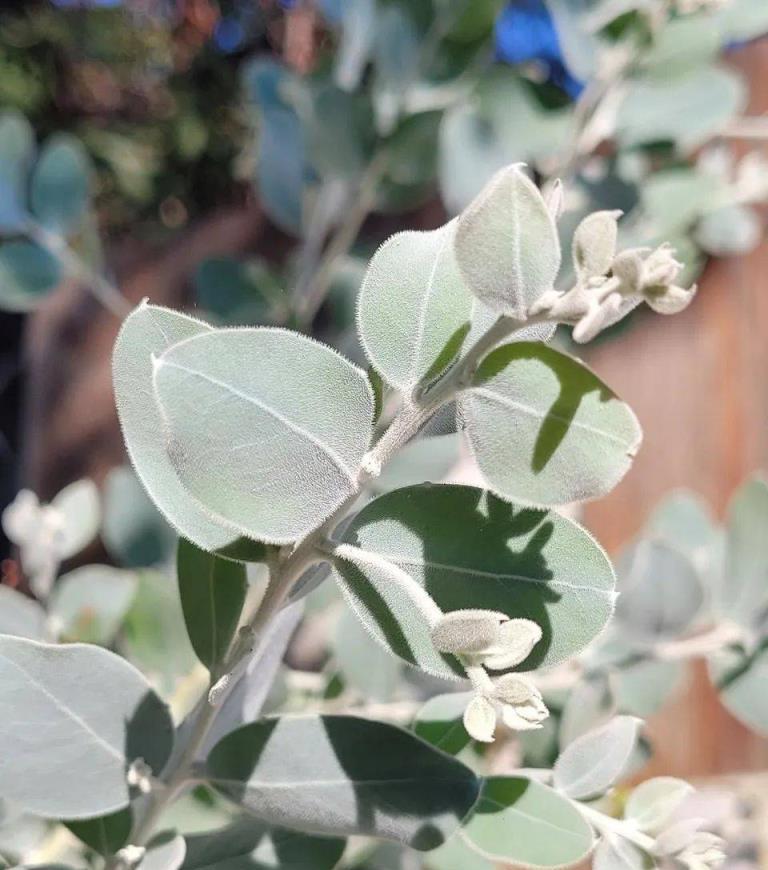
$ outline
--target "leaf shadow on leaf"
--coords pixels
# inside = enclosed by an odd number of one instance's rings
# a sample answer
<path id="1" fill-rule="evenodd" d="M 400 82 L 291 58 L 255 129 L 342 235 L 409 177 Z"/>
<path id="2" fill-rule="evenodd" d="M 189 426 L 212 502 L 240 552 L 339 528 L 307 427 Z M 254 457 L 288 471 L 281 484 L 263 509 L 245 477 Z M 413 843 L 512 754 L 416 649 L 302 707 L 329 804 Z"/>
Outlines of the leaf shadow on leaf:
<path id="1" fill-rule="evenodd" d="M 367 507 L 367 523 L 396 520 L 419 538 L 423 550 L 418 566 L 423 566 L 424 587 L 443 612 L 472 608 L 501 611 L 511 618 L 525 618 L 535 621 L 542 628 L 542 638 L 529 656 L 517 669 L 532 670 L 542 662 L 552 643 L 552 628 L 546 606 L 560 600 L 561 594 L 547 584 L 554 577 L 543 552 L 555 529 L 546 510 L 516 507 L 480 490 L 467 487 L 444 487 L 441 499 L 430 502 L 427 510 L 419 495 L 430 490 L 431 485 L 413 487 L 413 498 L 398 501 L 396 516 L 389 517 L 386 497 Z M 407 661 L 414 661 L 408 642 L 388 606 L 359 573 L 356 591 L 365 590 L 363 604 L 375 614 L 393 649 Z M 460 676 L 465 672 L 448 656 L 443 657 Z M 350 543 L 365 548 L 355 532 L 346 538 Z M 435 535 L 435 528 L 450 527 L 452 535 Z M 402 568 L 413 573 L 413 567 L 403 563 Z M 472 581 L 470 590 L 465 582 L 469 577 Z M 388 559 L 398 565 L 395 555 Z"/>
<path id="2" fill-rule="evenodd" d="M 565 438 L 578 412 L 582 401 L 592 392 L 597 392 L 600 401 L 607 402 L 617 397 L 590 370 L 576 363 L 573 359 L 543 345 L 523 342 L 506 345 L 487 357 L 477 379 L 478 386 L 499 374 L 512 363 L 521 360 L 526 360 L 547 365 L 560 384 L 559 394 L 548 410 L 539 430 L 534 447 L 531 468 L 537 474 L 543 471 Z"/>
<path id="3" fill-rule="evenodd" d="M 451 363 L 458 354 L 471 328 L 471 321 L 467 321 L 456 329 L 446 342 L 442 350 L 423 377 L 422 382 L 428 384 L 442 373 Z"/>
<path id="4" fill-rule="evenodd" d="M 732 686 L 743 676 L 748 672 L 751 668 L 768 650 L 768 638 L 765 638 L 750 654 L 746 654 L 741 651 L 737 653 L 740 657 L 732 666 L 725 669 L 713 684 L 718 692 L 723 692 Z"/>

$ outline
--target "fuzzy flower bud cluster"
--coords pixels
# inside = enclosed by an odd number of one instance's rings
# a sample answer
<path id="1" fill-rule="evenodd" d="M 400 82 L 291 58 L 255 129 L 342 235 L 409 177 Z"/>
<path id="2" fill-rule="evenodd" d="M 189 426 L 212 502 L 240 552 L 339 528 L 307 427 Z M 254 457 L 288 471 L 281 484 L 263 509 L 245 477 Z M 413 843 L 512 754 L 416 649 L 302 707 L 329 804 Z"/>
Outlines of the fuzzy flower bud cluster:
<path id="1" fill-rule="evenodd" d="M 586 342 L 622 318 L 643 300 L 657 313 L 674 314 L 684 309 L 694 297 L 697 288 L 683 289 L 676 282 L 684 266 L 675 259 L 673 248 L 665 244 L 654 249 L 636 248 L 617 253 L 618 219 L 621 213 L 616 211 L 601 211 L 588 216 L 578 226 L 573 238 L 573 260 L 577 278 L 575 286 L 567 292 L 550 291 L 541 296 L 529 311 L 531 315 L 545 315 L 552 319 L 573 325 L 573 339 L 580 343 Z"/>
<path id="2" fill-rule="evenodd" d="M 506 614 L 483 610 L 460 610 L 445 614 L 432 629 L 432 641 L 438 651 L 457 656 L 464 664 L 470 677 L 481 673 L 482 679 L 473 678 L 476 693 L 466 708 L 463 721 L 468 733 L 477 741 L 492 742 L 498 718 L 508 727 L 515 730 L 539 729 L 549 713 L 540 693 L 530 680 L 517 674 L 506 674 L 494 680 L 489 677 L 485 670 L 505 670 L 515 667 L 525 661 L 542 636 L 542 629 L 533 621 L 520 618 L 510 619 Z"/>
<path id="3" fill-rule="evenodd" d="M 725 844 L 722 838 L 712 833 L 700 830 L 704 820 L 698 819 L 687 819 L 677 822 L 658 835 L 653 852 L 660 858 L 672 859 L 678 864 L 692 870 L 708 870 L 719 865 L 725 858 Z"/>

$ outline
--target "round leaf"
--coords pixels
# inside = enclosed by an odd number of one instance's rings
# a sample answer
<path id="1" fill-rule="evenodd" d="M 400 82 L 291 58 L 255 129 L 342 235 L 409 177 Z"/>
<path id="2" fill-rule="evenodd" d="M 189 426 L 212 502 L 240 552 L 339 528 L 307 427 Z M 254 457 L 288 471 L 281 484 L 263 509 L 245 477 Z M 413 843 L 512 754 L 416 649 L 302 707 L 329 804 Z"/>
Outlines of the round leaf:
<path id="1" fill-rule="evenodd" d="M 539 190 L 517 165 L 499 171 L 483 191 L 458 219 L 455 241 L 456 260 L 470 290 L 491 310 L 523 320 L 530 307 L 542 294 L 552 288 L 560 267 L 561 255 L 557 230 Z"/>
<path id="2" fill-rule="evenodd" d="M 555 513 L 515 507 L 478 488 L 449 485 L 424 485 L 390 492 L 369 503 L 352 521 L 342 537 L 349 549 L 340 548 L 334 569 L 346 598 L 370 633 L 397 655 L 427 671 L 448 677 L 464 671 L 451 657 L 438 654 L 431 641 L 431 612 L 420 603 L 419 593 L 443 612 L 472 608 L 494 611 L 537 622 L 544 635 L 518 669 L 525 670 L 557 664 L 578 652 L 601 631 L 613 610 L 614 571 L 603 551 L 583 528 Z"/>
<path id="3" fill-rule="evenodd" d="M 628 716 L 618 716 L 606 724 L 579 737 L 567 746 L 556 762 L 553 771 L 555 787 L 569 797 L 581 800 L 593 798 L 603 793 L 614 784 L 625 771 L 637 742 L 641 720 Z"/>
<path id="4" fill-rule="evenodd" d="M 382 245 L 371 260 L 361 288 L 358 306 L 358 325 L 361 342 L 371 363 L 387 382 L 402 390 L 408 390 L 424 379 L 429 380 L 440 374 L 454 359 L 469 328 L 472 298 L 464 283 L 454 256 L 453 244 L 456 227 L 455 221 L 437 230 L 426 232 L 407 231 L 396 234 Z"/>
<path id="5" fill-rule="evenodd" d="M 596 498 L 609 492 L 625 475 L 641 442 L 641 431 L 633 411 L 580 362 L 540 343 L 517 342 L 495 349 L 480 365 L 469 388 L 460 395 L 459 405 L 471 449 L 490 488 L 502 498 L 537 505 L 556 505 Z"/>
<path id="6" fill-rule="evenodd" d="M 456 829 L 478 796 L 478 782 L 474 774 L 462 764 L 406 732 L 388 724 L 342 716 L 300 716 L 266 720 L 243 727 L 224 738 L 212 749 L 205 772 L 213 787 L 267 823 L 279 823 L 310 832 L 334 835 L 361 834 L 394 840 L 422 851 L 437 847 Z"/>
<path id="7" fill-rule="evenodd" d="M 372 435 L 373 395 L 365 373 L 322 344 L 293 332 L 267 328 L 221 330 L 197 335 L 170 348 L 155 360 L 154 387 L 161 409 L 169 445 L 168 454 L 186 487 L 209 511 L 243 535 L 272 543 L 287 543 L 303 537 L 315 528 L 356 491 L 358 471 Z"/>
<path id="8" fill-rule="evenodd" d="M 463 835 L 470 845 L 489 860 L 531 867 L 556 868 L 579 863 L 588 856 L 593 847 L 593 834 L 591 828 L 571 802 L 543 784 L 519 777 L 491 777 L 485 781 L 479 800 L 463 827 Z"/>
<path id="9" fill-rule="evenodd" d="M 31 187 L 31 203 L 34 214 L 41 223 L 56 231 L 66 232 L 74 228 L 83 216 L 88 206 L 91 168 L 89 158 L 82 145 L 75 137 L 60 133 L 47 141 L 32 174 Z"/>
<path id="10" fill-rule="evenodd" d="M 68 641 L 74 640 L 107 645 L 114 639 L 135 597 L 137 586 L 137 578 L 133 573 L 122 571 L 106 565 L 91 565 L 76 569 L 62 576 L 55 585 L 50 600 L 50 615 L 57 632 Z"/>
<path id="11" fill-rule="evenodd" d="M 0 309 L 21 312 L 33 310 L 61 281 L 61 268 L 57 259 L 45 249 L 35 244 L 24 241 L 3 243 L 0 247 Z"/>
<path id="12" fill-rule="evenodd" d="M 207 324 L 181 314 L 143 302 L 125 319 L 116 343 L 113 356 L 113 373 L 116 404 L 127 449 L 134 467 L 150 497 L 162 514 L 178 532 L 204 549 L 213 550 L 226 546 L 238 537 L 237 533 L 212 517 L 190 494 L 180 481 L 166 452 L 162 420 L 153 395 L 152 384 L 153 358 L 175 343 L 191 336 L 212 330 Z"/>
<path id="13" fill-rule="evenodd" d="M 0 681 L 4 687 L 0 703 L 0 740 L 4 748 L 0 767 L 3 795 L 33 813 L 46 817 L 76 819 L 107 814 L 125 806 L 130 799 L 125 772 L 135 759 L 142 758 L 158 776 L 171 752 L 173 728 L 168 709 L 153 692 L 142 675 L 124 660 L 101 648 L 79 644 L 56 646 L 10 637 L 0 637 Z"/>

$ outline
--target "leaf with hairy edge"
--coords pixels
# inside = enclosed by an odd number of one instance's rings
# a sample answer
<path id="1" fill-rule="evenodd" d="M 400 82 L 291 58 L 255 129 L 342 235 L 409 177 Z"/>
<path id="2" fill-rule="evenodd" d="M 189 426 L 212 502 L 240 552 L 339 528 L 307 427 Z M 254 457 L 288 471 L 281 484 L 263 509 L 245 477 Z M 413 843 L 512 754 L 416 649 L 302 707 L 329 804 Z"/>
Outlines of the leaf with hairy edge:
<path id="1" fill-rule="evenodd" d="M 181 603 L 189 637 L 199 659 L 212 672 L 216 672 L 223 662 L 237 628 L 247 592 L 246 570 L 243 564 L 220 558 L 199 548 L 182 537 L 179 541 L 177 556 L 177 572 Z"/>
<path id="2" fill-rule="evenodd" d="M 528 618 L 540 626 L 544 635 L 518 670 L 555 665 L 579 652 L 602 630 L 613 610 L 615 578 L 608 558 L 592 537 L 578 525 L 555 513 L 512 506 L 480 488 L 451 485 L 423 485 L 392 491 L 367 504 L 352 520 L 335 552 L 334 569 L 347 601 L 373 636 L 399 657 L 427 671 L 447 678 L 464 672 L 451 656 L 438 654 L 431 640 L 431 628 L 442 612 L 471 608 L 501 612 L 512 618 Z"/>
<path id="3" fill-rule="evenodd" d="M 490 488 L 500 497 L 535 505 L 556 505 L 595 498 L 609 492 L 626 473 L 640 445 L 641 431 L 634 413 L 579 361 L 539 343 L 517 342 L 500 347 L 487 356 L 478 369 L 469 388 L 459 395 L 459 408 L 472 451 Z"/>
<path id="4" fill-rule="evenodd" d="M 571 742 L 557 760 L 553 770 L 555 787 L 571 798 L 582 800 L 593 798 L 605 792 L 625 771 L 637 742 L 641 720 L 628 716 L 617 716 L 605 725 L 588 732 Z"/>
<path id="5" fill-rule="evenodd" d="M 554 868 L 577 864 L 588 856 L 594 845 L 593 831 L 570 800 L 543 784 L 520 777 L 491 777 L 485 781 L 480 797 L 469 818 L 464 822 L 462 834 L 472 847 L 489 860 L 521 866 Z"/>
<path id="6" fill-rule="evenodd" d="M 523 320 L 529 308 L 545 292 L 552 289 L 560 267 L 561 255 L 557 229 L 540 192 L 519 166 L 510 166 L 498 172 L 458 219 L 455 243 L 456 260 L 469 289 L 487 306 L 497 312 Z"/>
<path id="7" fill-rule="evenodd" d="M 370 263 L 361 288 L 358 304 L 358 330 L 366 354 L 375 368 L 387 382 L 402 390 L 410 390 L 421 381 L 435 378 L 453 361 L 469 328 L 472 298 L 459 271 L 453 248 L 456 220 L 438 229 L 427 232 L 406 231 L 394 235 L 379 248 Z"/>
<path id="8" fill-rule="evenodd" d="M 130 806 L 111 814 L 92 819 L 65 822 L 66 827 L 85 844 L 101 855 L 106 856 L 113 855 L 127 843 L 131 832 L 133 817 Z"/>
<path id="9" fill-rule="evenodd" d="M 211 327 L 203 322 L 167 309 L 142 302 L 124 321 L 113 352 L 113 376 L 117 409 L 127 450 L 138 475 L 153 502 L 168 521 L 178 532 L 204 549 L 215 550 L 231 544 L 239 534 L 211 515 L 187 490 L 179 479 L 166 451 L 162 419 L 154 398 L 152 386 L 153 358 L 174 344 L 193 335 L 211 331 Z"/>
<path id="10" fill-rule="evenodd" d="M 366 374 L 327 346 L 299 334 L 272 328 L 207 331 L 177 344 L 155 359 L 154 386 L 164 423 L 170 459 L 187 488 L 213 514 L 244 535 L 271 543 L 287 543 L 306 536 L 356 491 L 360 465 L 371 441 L 374 399 Z"/>
<path id="11" fill-rule="evenodd" d="M 173 728 L 168 709 L 152 691 L 144 676 L 119 656 L 98 647 L 78 644 L 59 646 L 0 636 L 0 740 L 4 749 L 0 767 L 3 795 L 33 813 L 50 818 L 78 819 L 107 814 L 126 806 L 130 797 L 125 773 L 135 759 L 142 758 L 157 776 L 162 771 L 172 746 Z"/>
<path id="12" fill-rule="evenodd" d="M 181 870 L 308 870 L 334 870 L 345 850 L 346 840 L 338 838 L 314 836 L 277 827 L 268 827 L 252 820 L 236 823 L 220 831 L 187 837 L 187 854 Z"/>
<path id="13" fill-rule="evenodd" d="M 467 767 L 412 735 L 392 725 L 344 716 L 299 716 L 264 720 L 239 729 L 218 742 L 207 759 L 205 775 L 216 789 L 262 820 L 320 834 L 339 835 L 361 834 L 394 840 L 422 851 L 438 847 L 458 826 L 477 798 L 479 786 L 476 776 Z"/>

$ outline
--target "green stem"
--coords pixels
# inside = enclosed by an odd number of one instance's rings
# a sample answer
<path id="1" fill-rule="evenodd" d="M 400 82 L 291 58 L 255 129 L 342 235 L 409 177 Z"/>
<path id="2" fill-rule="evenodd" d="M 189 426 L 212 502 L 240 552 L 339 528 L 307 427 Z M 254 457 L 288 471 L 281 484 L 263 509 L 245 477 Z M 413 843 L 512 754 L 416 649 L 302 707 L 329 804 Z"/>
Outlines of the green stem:
<path id="1" fill-rule="evenodd" d="M 31 222 L 25 227 L 27 236 L 33 241 L 51 253 L 62 265 L 67 274 L 83 282 L 98 301 L 121 321 L 131 310 L 131 306 L 116 286 L 105 277 L 94 270 L 72 249 L 61 235 L 52 232 L 36 222 Z"/>

